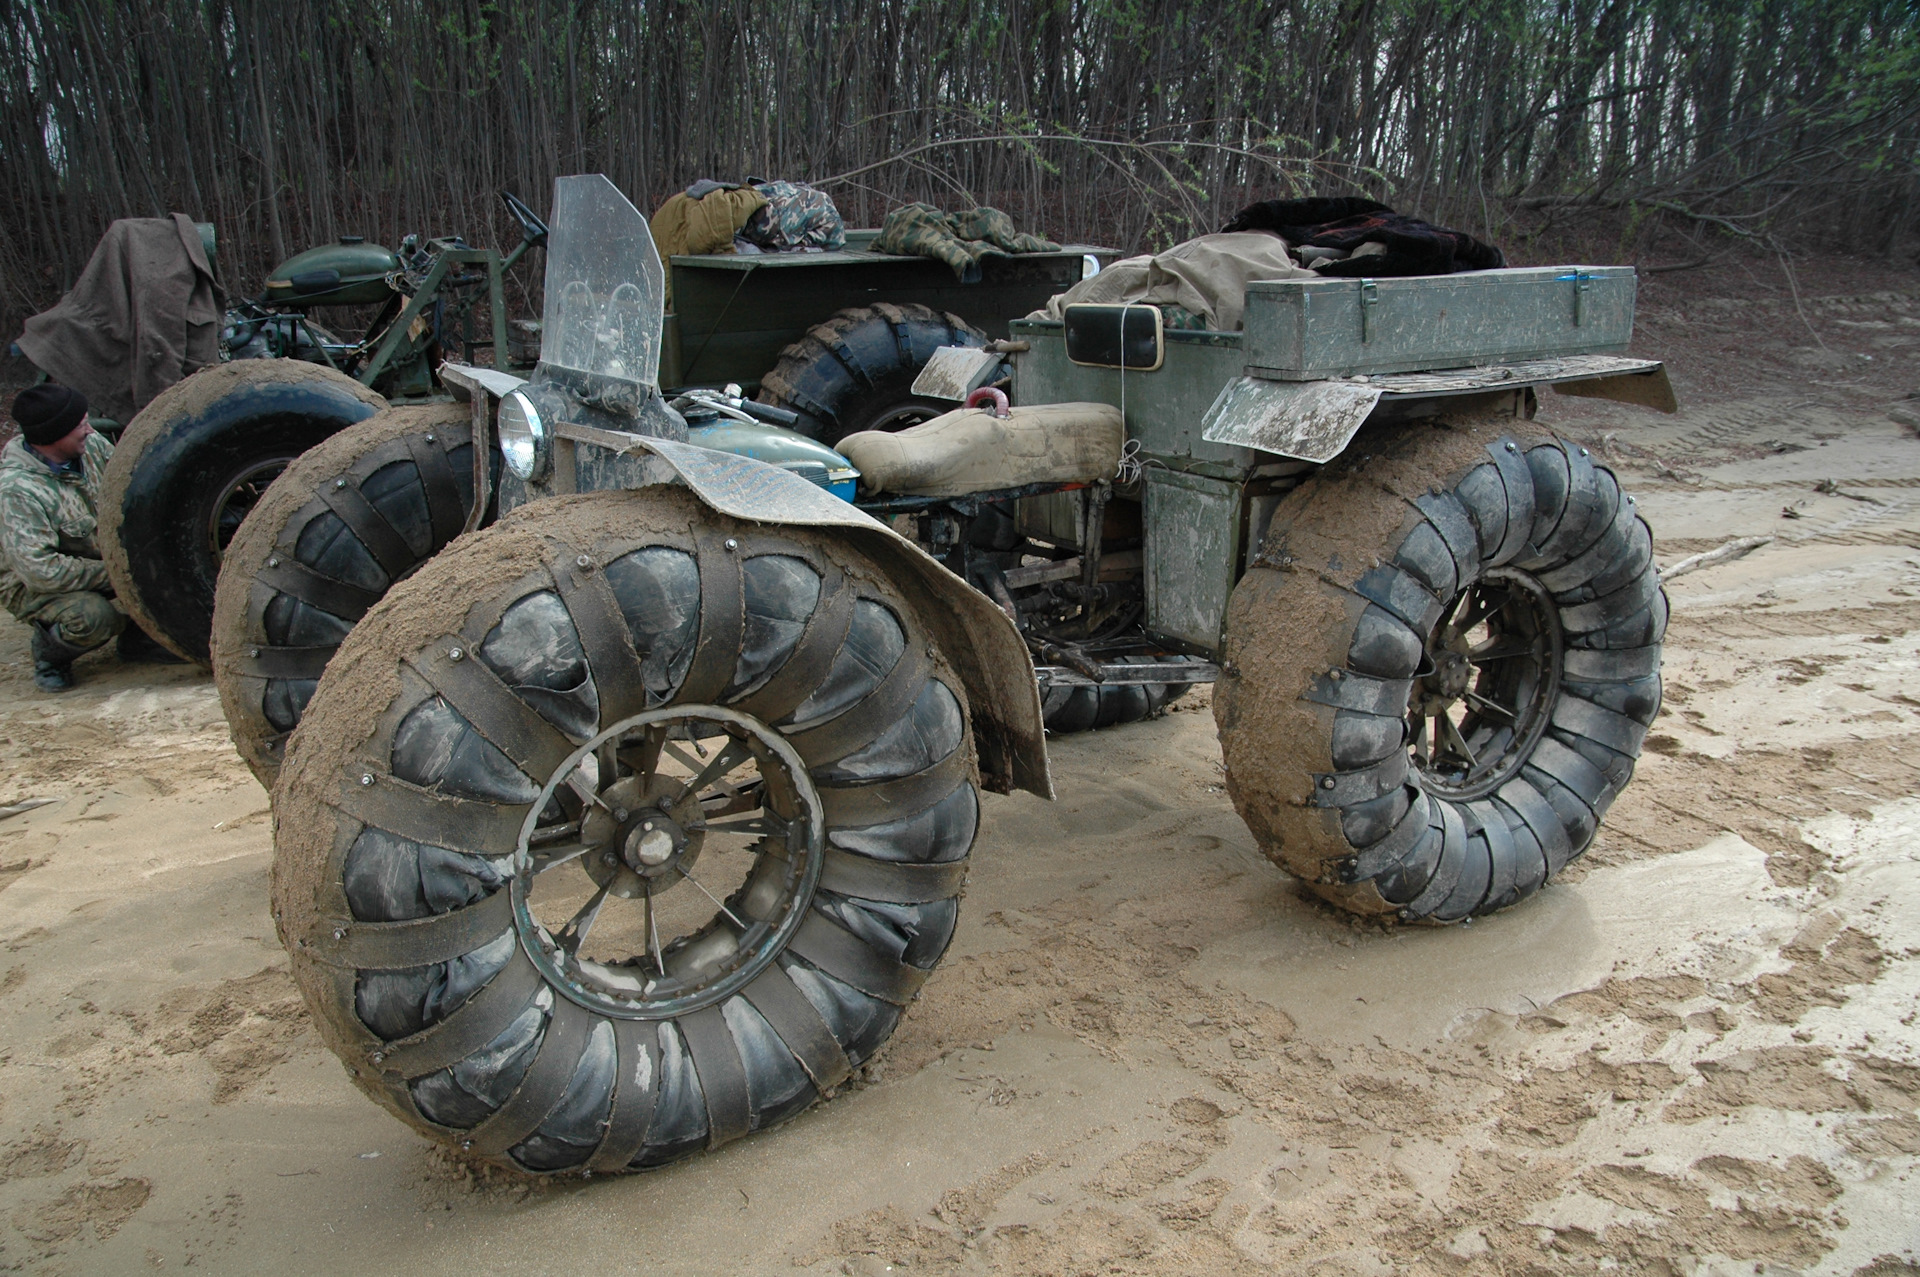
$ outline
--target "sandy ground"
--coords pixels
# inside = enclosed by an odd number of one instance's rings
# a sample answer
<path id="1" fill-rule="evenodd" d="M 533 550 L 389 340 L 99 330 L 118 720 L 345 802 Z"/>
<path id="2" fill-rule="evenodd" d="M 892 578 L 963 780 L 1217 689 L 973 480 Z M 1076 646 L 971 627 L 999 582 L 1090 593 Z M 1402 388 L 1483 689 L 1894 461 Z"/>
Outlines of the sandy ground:
<path id="1" fill-rule="evenodd" d="M 1673 357 L 1687 410 L 1677 419 L 1549 397 L 1542 418 L 1594 445 L 1638 492 L 1666 563 L 1741 535 L 1776 537 L 1756 554 L 1674 580 L 1666 706 L 1639 774 L 1582 864 L 1518 910 L 1449 930 L 1363 926 L 1312 902 L 1257 852 L 1228 804 L 1204 694 L 1159 721 L 1055 743 L 1060 802 L 991 797 L 953 951 L 887 1050 L 840 1098 L 769 1134 L 649 1177 L 535 1185 L 463 1169 L 362 1098 L 307 1026 L 267 916 L 268 802 L 231 751 L 208 678 L 88 658 L 81 688 L 56 700 L 33 692 L 22 628 L 0 623 L 0 799 L 55 798 L 0 827 L 0 1267 L 63 1274 L 197 1267 L 213 1271 L 812 1273 L 1752 1273 L 1913 1274 L 1920 1239 L 1920 439 L 1893 416 L 1920 386 L 1920 277 L 1808 282 L 1659 277 L 1646 290 L 1640 346 Z M 1694 300 L 1714 282 L 1763 304 Z"/>

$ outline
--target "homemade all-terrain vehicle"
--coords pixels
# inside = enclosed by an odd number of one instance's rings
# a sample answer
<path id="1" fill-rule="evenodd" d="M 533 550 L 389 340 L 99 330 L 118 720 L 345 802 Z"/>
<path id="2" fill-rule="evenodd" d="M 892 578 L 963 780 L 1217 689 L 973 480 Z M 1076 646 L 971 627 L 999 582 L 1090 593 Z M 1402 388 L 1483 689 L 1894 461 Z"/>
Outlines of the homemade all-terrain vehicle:
<path id="1" fill-rule="evenodd" d="M 342 430 L 393 406 L 448 401 L 453 397 L 432 371 L 444 357 L 471 361 L 489 347 L 495 371 L 514 367 L 529 327 L 507 321 L 503 274 L 529 250 L 546 245 L 547 226 L 524 202 L 502 193 L 523 234 L 507 257 L 451 238 L 404 242 L 400 252 L 350 239 L 300 254 L 274 272 L 262 297 L 229 313 L 222 353 L 230 360 L 176 383 L 141 411 L 119 441 L 102 500 L 100 545 L 118 596 L 145 630 L 184 658 L 208 663 L 208 630 L 221 558 L 245 516 L 291 461 Z M 854 230 L 844 252 L 677 256 L 671 263 L 677 312 L 667 315 L 656 350 L 661 386 L 758 389 L 763 415 L 829 442 L 851 431 L 898 428 L 939 414 L 945 405 L 910 391 L 924 363 L 942 345 L 979 346 L 1080 278 L 1088 245 L 987 261 L 981 282 L 963 285 L 938 261 L 870 252 L 877 231 Z M 362 339 L 341 341 L 309 317 L 311 309 L 341 305 L 381 307 Z M 488 506 L 451 524 L 440 518 L 420 534 L 438 537 L 492 516 Z M 490 331 L 475 335 L 475 315 L 484 302 Z M 415 550 L 438 550 L 444 538 Z"/>
<path id="2" fill-rule="evenodd" d="M 903 434 L 868 432 L 825 446 L 757 424 L 735 395 L 664 397 L 657 388 L 663 273 L 639 215 L 604 178 L 567 178 L 556 192 L 541 363 L 530 380 L 472 367 L 442 370 L 468 403 L 382 413 L 327 444 L 361 438 L 346 469 L 283 475 L 232 542 L 220 583 L 213 664 L 237 744 L 275 789 L 274 917 L 308 1007 L 360 1088 L 418 1130 L 478 1156 L 535 1173 L 616 1172 L 658 1166 L 779 1122 L 832 1092 L 886 1040 L 952 938 L 984 789 L 1051 795 L 1041 692 L 1212 680 L 1233 799 L 1264 848 L 1325 897 L 1361 912 L 1444 923 L 1501 908 L 1535 891 L 1584 849 L 1630 773 L 1658 699 L 1665 607 L 1645 522 L 1589 452 L 1530 426 L 1539 385 L 1672 407 L 1661 366 L 1621 356 L 1631 324 L 1632 272 L 1583 267 L 1404 280 L 1310 280 L 1251 285 L 1244 333 L 1166 332 L 1154 307 L 1099 307 L 1013 328 L 1013 408 L 960 409 Z M 432 543 L 497 498 L 502 518 L 429 556 Z M 274 733 L 301 717 L 281 756 Z"/>

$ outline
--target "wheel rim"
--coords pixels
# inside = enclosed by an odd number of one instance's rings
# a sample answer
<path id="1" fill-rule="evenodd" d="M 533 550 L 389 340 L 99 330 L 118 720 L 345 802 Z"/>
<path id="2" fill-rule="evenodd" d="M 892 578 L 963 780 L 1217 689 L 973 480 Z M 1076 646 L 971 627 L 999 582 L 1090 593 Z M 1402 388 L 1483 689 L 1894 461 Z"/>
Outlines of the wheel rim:
<path id="1" fill-rule="evenodd" d="M 569 756 L 549 779 L 521 832 L 512 887 L 515 920 L 523 948 L 559 993 L 592 1010 L 623 1019 L 668 1019 L 721 1002 L 766 970 L 803 922 L 821 874 L 824 855 L 824 807 L 797 752 L 779 733 L 753 717 L 717 706 L 693 705 L 651 710 L 606 728 Z"/>
<path id="2" fill-rule="evenodd" d="M 1413 685 L 1407 730 L 1414 764 L 1426 784 L 1440 796 L 1470 801 L 1496 791 L 1524 765 L 1548 727 L 1562 675 L 1564 641 L 1558 612 L 1547 589 L 1530 573 L 1505 567 L 1491 569 L 1448 603 L 1430 635 Z"/>
<path id="3" fill-rule="evenodd" d="M 215 563 L 219 563 L 242 523 L 271 485 L 295 458 L 289 456 L 251 462 L 232 475 L 222 486 L 212 506 L 208 526 L 208 544 Z"/>
<path id="4" fill-rule="evenodd" d="M 908 401 L 885 406 L 848 432 L 897 432 L 926 422 L 941 414 L 941 410 L 920 402 Z"/>

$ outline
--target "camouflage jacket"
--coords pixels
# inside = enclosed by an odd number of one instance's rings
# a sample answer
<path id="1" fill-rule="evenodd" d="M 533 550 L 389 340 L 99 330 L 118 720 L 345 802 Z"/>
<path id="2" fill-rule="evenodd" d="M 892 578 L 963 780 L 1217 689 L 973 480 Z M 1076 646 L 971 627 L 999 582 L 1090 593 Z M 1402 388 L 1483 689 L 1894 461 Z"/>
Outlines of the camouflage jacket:
<path id="1" fill-rule="evenodd" d="M 94 541 L 98 498 L 113 445 L 98 433 L 88 438 L 78 475 L 59 475 L 17 435 L 0 450 L 0 605 L 17 617 L 26 617 L 60 594 L 82 591 L 110 591 L 107 573 Z"/>
<path id="2" fill-rule="evenodd" d="M 928 204 L 914 203 L 892 210 L 883 221 L 881 233 L 872 246 L 874 252 L 932 257 L 949 265 L 962 282 L 978 282 L 981 277 L 980 261 L 987 257 L 1004 257 L 1022 253 L 1058 251 L 1059 245 L 1034 234 L 1018 232 L 1008 214 L 985 206 L 948 215 Z"/>

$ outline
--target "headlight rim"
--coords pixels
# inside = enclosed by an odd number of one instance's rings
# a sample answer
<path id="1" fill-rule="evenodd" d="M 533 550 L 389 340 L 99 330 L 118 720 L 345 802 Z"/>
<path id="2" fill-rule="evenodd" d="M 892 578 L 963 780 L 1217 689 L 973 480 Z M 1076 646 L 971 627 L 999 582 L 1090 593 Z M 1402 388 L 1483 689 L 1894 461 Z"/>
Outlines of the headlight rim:
<path id="1" fill-rule="evenodd" d="M 524 483 L 539 482 L 552 472 L 552 434 L 534 401 L 523 390 L 515 389 L 502 397 L 496 417 L 503 461 L 509 472 Z M 517 414 L 517 420 L 509 415 L 511 410 Z"/>

